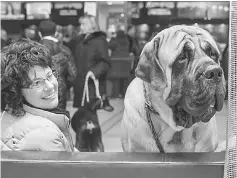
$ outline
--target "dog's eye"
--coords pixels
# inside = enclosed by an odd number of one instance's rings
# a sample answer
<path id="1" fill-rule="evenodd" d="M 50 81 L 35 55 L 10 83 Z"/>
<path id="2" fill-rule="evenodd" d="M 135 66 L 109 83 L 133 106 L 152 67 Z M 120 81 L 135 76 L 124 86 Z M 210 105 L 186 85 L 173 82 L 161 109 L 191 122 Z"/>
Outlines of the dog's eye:
<path id="1" fill-rule="evenodd" d="M 180 63 L 184 63 L 188 58 L 188 56 L 186 52 L 184 53 L 183 53 L 179 56 L 178 61 Z"/>
<path id="2" fill-rule="evenodd" d="M 211 50 L 210 49 L 209 55 L 212 59 L 216 59 L 216 54 Z"/>
<path id="3" fill-rule="evenodd" d="M 207 55 L 215 61 L 217 61 L 219 57 L 215 50 L 213 50 L 209 45 L 205 51 L 206 55 Z"/>
<path id="4" fill-rule="evenodd" d="M 188 60 L 188 56 L 187 52 L 184 52 L 180 54 L 175 62 L 176 67 L 179 69 L 183 68 L 186 64 Z"/>

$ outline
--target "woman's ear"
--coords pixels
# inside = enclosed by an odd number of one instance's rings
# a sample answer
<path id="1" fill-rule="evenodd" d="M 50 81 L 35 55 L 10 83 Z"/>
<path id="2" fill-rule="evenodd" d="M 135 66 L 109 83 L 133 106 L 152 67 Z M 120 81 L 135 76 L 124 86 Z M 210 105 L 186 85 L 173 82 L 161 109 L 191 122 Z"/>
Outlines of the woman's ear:
<path id="1" fill-rule="evenodd" d="M 166 85 L 166 83 L 164 71 L 161 65 L 157 56 L 158 56 L 158 51 L 160 38 L 158 37 L 155 39 L 154 39 L 146 44 L 143 49 L 142 53 L 141 53 L 139 62 L 135 71 L 135 73 L 136 77 L 137 77 L 148 83 L 158 85 Z"/>

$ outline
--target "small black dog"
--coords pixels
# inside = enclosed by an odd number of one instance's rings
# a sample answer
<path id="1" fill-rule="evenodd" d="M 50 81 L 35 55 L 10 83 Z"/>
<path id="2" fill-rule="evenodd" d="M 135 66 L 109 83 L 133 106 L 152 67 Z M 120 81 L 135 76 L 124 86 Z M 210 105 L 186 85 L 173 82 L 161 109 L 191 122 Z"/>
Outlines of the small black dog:
<path id="1" fill-rule="evenodd" d="M 102 136 L 101 129 L 99 124 L 98 117 L 96 111 L 101 108 L 101 100 L 97 98 L 87 103 L 82 107 L 78 109 L 72 118 L 71 123 L 73 129 L 76 133 L 76 143 L 75 147 L 80 151 L 83 152 L 104 152 L 104 146 L 102 142 Z"/>

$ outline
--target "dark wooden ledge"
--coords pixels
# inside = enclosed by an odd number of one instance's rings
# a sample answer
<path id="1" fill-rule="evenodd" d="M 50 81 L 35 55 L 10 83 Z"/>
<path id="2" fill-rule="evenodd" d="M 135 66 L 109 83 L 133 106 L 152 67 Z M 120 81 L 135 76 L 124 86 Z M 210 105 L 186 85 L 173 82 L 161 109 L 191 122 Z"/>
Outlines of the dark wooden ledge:
<path id="1" fill-rule="evenodd" d="M 31 152 L 5 151 L 1 153 L 1 162 L 2 178 L 47 178 L 45 177 L 54 178 L 119 178 L 192 178 L 223 178 L 224 168 L 225 152 L 215 153 L 183 153 L 167 154 L 145 153 L 78 153 L 56 152 Z"/>

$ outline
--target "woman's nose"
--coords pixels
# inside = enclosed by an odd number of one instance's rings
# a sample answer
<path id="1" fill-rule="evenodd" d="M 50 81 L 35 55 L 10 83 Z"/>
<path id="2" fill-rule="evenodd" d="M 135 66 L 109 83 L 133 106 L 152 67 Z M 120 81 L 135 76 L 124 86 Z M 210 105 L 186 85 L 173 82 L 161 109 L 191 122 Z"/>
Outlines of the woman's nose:
<path id="1" fill-rule="evenodd" d="M 47 80 L 45 80 L 45 85 L 44 90 L 47 90 L 55 88 L 54 87 L 54 86 L 53 82 L 51 82 Z"/>

